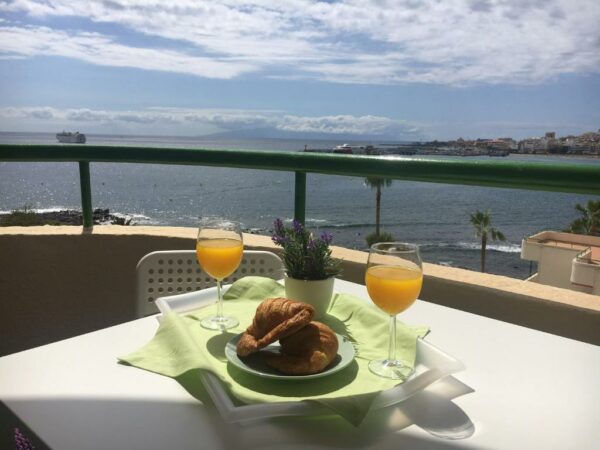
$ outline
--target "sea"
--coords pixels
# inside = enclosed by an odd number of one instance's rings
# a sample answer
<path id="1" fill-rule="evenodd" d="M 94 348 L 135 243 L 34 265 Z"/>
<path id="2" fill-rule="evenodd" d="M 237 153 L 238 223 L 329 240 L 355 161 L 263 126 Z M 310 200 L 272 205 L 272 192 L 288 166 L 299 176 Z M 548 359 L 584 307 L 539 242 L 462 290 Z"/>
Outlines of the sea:
<path id="1" fill-rule="evenodd" d="M 419 244 L 424 261 L 448 266 L 480 270 L 480 244 L 470 223 L 470 215 L 478 210 L 490 210 L 493 225 L 507 236 L 506 242 L 489 242 L 486 263 L 487 272 L 524 279 L 536 270 L 535 264 L 520 259 L 521 240 L 543 230 L 563 230 L 578 216 L 575 205 L 598 197 L 586 195 L 403 181 L 396 181 L 382 190 L 381 230 L 391 233 L 396 240 Z M 129 216 L 134 225 L 163 225 L 195 227 L 203 216 L 220 216 L 240 221 L 248 232 L 270 235 L 274 219 L 292 220 L 294 210 L 294 174 L 289 172 L 192 166 L 116 163 L 90 163 L 93 208 L 108 208 L 111 212 Z M 333 232 L 335 245 L 362 250 L 367 250 L 365 237 L 375 229 L 375 190 L 366 186 L 363 178 L 315 174 L 307 174 L 306 224 L 312 230 Z M 28 206 L 38 211 L 79 209 L 81 204 L 77 163 L 34 163 L 0 162 L 0 213 Z M 101 145 L 257 150 L 295 152 L 305 148 L 326 148 L 342 144 L 338 141 L 287 139 L 233 139 L 201 137 L 108 135 L 87 135 L 88 144 Z M 56 142 L 54 133 L 0 133 L 0 143 L 31 144 L 49 144 L 49 153 Z M 543 163 L 562 162 L 582 164 L 600 164 L 600 159 L 534 155 L 511 155 L 501 160 Z M 350 145 L 364 145 L 369 143 L 349 141 Z M 438 159 L 449 159 L 461 157 L 442 156 Z"/>

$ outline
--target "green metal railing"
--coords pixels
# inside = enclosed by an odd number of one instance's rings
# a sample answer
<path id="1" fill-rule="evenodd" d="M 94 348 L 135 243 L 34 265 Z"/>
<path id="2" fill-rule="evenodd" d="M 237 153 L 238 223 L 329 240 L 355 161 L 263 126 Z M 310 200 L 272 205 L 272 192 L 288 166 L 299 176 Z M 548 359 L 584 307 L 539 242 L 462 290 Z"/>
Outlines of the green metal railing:
<path id="1" fill-rule="evenodd" d="M 84 227 L 92 228 L 92 205 L 89 162 L 95 162 L 194 165 L 269 170 L 290 171 L 295 173 L 294 216 L 304 222 L 306 202 L 306 173 L 314 173 L 366 177 L 375 177 L 426 182 L 535 190 L 589 194 L 600 195 L 600 164 L 546 163 L 533 163 L 491 160 L 436 160 L 424 158 L 389 158 L 378 156 L 369 156 L 263 151 L 195 149 L 75 145 L 19 145 L 1 144 L 0 149 L 0 161 L 29 162 L 79 162 L 79 167 Z"/>

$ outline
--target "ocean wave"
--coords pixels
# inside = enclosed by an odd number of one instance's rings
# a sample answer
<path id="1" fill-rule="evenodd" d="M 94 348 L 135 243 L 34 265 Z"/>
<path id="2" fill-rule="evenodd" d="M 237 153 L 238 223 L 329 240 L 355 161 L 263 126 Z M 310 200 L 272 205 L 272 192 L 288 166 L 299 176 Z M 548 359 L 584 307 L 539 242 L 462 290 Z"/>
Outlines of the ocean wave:
<path id="1" fill-rule="evenodd" d="M 371 223 L 336 223 L 332 224 L 330 224 L 326 225 L 330 228 L 337 229 L 350 229 L 355 228 L 374 227 L 375 225 Z M 386 226 L 390 226 L 389 224 L 385 225 L 381 224 L 382 227 Z"/>
<path id="2" fill-rule="evenodd" d="M 75 210 L 78 208 L 59 206 L 43 208 L 31 208 L 27 210 L 33 213 L 40 214 L 57 212 L 69 210 Z M 12 210 L 1 210 L 0 215 L 10 214 L 14 211 L 17 210 L 21 211 L 24 208 L 20 207 Z"/>
<path id="3" fill-rule="evenodd" d="M 430 243 L 421 245 L 422 248 L 444 248 L 458 250 L 465 250 L 480 251 L 481 247 L 481 243 L 471 242 L 457 242 L 455 243 Z M 487 250 L 508 253 L 521 253 L 521 245 L 510 243 L 505 243 L 503 244 L 487 244 Z"/>
<path id="4" fill-rule="evenodd" d="M 367 228 L 375 229 L 375 223 L 371 222 L 345 223 L 347 222 L 337 222 L 333 223 L 325 220 L 326 224 L 321 226 L 333 229 L 344 229 Z M 408 227 L 427 226 L 431 225 L 431 222 L 398 222 L 394 223 L 381 223 L 380 226 L 383 231 L 385 231 L 394 227 Z M 438 223 L 437 226 L 442 225 L 455 225 L 450 223 Z"/>
<path id="5" fill-rule="evenodd" d="M 164 225 L 161 221 L 142 214 L 123 214 L 127 217 L 131 218 L 130 225 Z M 121 213 L 114 213 L 114 215 L 121 215 Z"/>
<path id="6" fill-rule="evenodd" d="M 326 220 L 322 220 L 319 226 L 324 228 L 339 229 L 344 229 L 365 228 L 374 228 L 376 224 L 372 223 L 332 223 Z M 381 224 L 382 228 L 395 226 L 401 224 Z"/>
<path id="7" fill-rule="evenodd" d="M 70 210 L 75 210 L 78 208 L 59 206 L 55 206 L 57 207 L 43 208 L 36 209 L 34 208 L 30 210 L 34 212 L 42 214 L 43 213 L 50 213 L 63 211 Z"/>
<path id="8" fill-rule="evenodd" d="M 305 218 L 305 223 L 310 224 L 318 224 L 327 223 L 330 222 L 326 219 L 309 218 Z M 294 219 L 295 218 L 286 217 L 281 220 L 285 223 L 292 223 Z"/>
<path id="9" fill-rule="evenodd" d="M 499 244 L 493 244 L 488 246 L 491 250 L 508 253 L 521 253 L 521 245 L 517 244 L 507 244 L 503 245 Z"/>
<path id="10" fill-rule="evenodd" d="M 124 219 L 131 225 L 167 225 L 161 221 L 140 213 L 130 213 L 114 212 L 110 212 L 111 216 Z M 106 222 L 106 223 L 110 223 L 110 220 Z"/>
<path id="11" fill-rule="evenodd" d="M 438 261 L 438 264 L 442 266 L 448 267 L 452 267 L 454 263 L 454 261 Z"/>
<path id="12" fill-rule="evenodd" d="M 266 234 L 269 232 L 266 229 L 258 227 L 251 227 L 249 228 L 245 228 L 242 230 L 246 233 L 253 234 Z"/>
<path id="13" fill-rule="evenodd" d="M 312 225 L 323 228 L 338 229 L 375 228 L 375 222 L 337 222 L 327 219 L 306 218 L 305 222 L 308 226 Z M 429 221 L 417 221 L 411 222 L 403 221 L 401 222 L 389 222 L 381 223 L 380 225 L 383 230 L 390 229 L 394 227 L 406 227 L 429 226 L 433 224 Z M 436 226 L 451 225 L 457 225 L 453 222 L 436 222 Z M 287 224 L 292 222 L 294 218 L 282 218 L 283 222 Z"/>

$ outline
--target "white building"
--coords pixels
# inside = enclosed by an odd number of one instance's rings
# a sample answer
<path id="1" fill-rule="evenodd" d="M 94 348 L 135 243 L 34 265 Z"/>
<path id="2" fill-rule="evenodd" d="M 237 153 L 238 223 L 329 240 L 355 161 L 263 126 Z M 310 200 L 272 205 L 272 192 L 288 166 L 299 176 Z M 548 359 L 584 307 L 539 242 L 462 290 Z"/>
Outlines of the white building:
<path id="1" fill-rule="evenodd" d="M 582 235 L 560 232 L 545 231 L 522 240 L 521 259 L 538 262 L 538 272 L 527 280 L 551 286 L 569 289 L 590 294 L 600 295 L 600 237 Z"/>
<path id="2" fill-rule="evenodd" d="M 518 148 L 519 153 L 546 153 L 546 144 L 542 139 L 538 138 L 530 138 L 519 141 Z"/>

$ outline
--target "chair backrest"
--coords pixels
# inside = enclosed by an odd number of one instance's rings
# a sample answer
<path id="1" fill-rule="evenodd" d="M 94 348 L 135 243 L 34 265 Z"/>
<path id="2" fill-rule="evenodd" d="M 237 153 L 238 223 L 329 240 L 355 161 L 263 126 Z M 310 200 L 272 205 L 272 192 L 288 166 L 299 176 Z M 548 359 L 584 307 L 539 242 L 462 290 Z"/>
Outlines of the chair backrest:
<path id="1" fill-rule="evenodd" d="M 138 262 L 136 270 L 137 290 L 137 317 L 142 317 L 159 312 L 153 302 L 160 297 L 175 295 L 195 291 L 217 285 L 216 281 L 206 273 L 201 270 L 196 258 L 195 250 L 177 250 L 175 251 L 158 251 L 147 254 Z M 283 264 L 281 260 L 276 254 L 265 251 L 244 251 L 242 262 L 236 271 L 229 277 L 223 280 L 224 284 L 231 283 L 247 275 L 262 276 L 278 280 L 284 277 Z"/>

